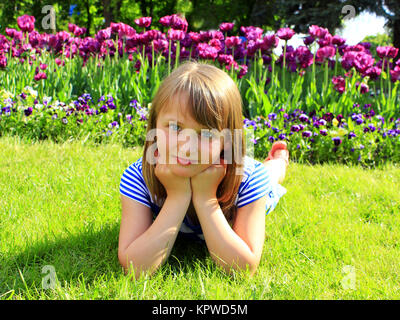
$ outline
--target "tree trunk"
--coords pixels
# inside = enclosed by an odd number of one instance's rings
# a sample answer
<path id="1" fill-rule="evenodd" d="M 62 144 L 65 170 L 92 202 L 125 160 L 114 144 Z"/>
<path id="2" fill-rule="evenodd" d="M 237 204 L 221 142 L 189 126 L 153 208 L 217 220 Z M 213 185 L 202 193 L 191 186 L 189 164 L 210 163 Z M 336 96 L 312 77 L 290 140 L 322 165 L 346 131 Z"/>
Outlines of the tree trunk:
<path id="1" fill-rule="evenodd" d="M 121 12 L 122 0 L 118 0 L 116 3 L 115 7 L 113 11 L 113 20 L 114 18 L 116 23 L 117 22 L 121 21 Z"/>
<path id="2" fill-rule="evenodd" d="M 110 0 L 102 0 L 103 8 L 103 13 L 105 21 L 105 26 L 106 28 L 109 27 L 112 20 L 112 13 L 110 9 Z"/>
<path id="3" fill-rule="evenodd" d="M 256 0 L 252 8 L 252 9 L 249 20 L 249 24 L 255 26 L 261 27 L 265 24 L 268 19 L 268 14 L 272 14 L 268 11 L 268 4 L 266 1 L 260 0 Z"/>
<path id="4" fill-rule="evenodd" d="M 400 49 L 400 19 L 396 19 L 398 20 L 394 20 L 393 25 L 392 33 L 393 35 L 392 42 L 393 40 L 393 46 L 399 49 Z M 400 53 L 398 53 L 397 57 L 393 60 L 396 61 L 399 59 L 400 59 Z"/>
<path id="5" fill-rule="evenodd" d="M 90 36 L 91 19 L 90 10 L 90 0 L 86 0 L 85 4 L 86 4 L 87 18 L 87 30 L 86 35 L 89 36 Z"/>

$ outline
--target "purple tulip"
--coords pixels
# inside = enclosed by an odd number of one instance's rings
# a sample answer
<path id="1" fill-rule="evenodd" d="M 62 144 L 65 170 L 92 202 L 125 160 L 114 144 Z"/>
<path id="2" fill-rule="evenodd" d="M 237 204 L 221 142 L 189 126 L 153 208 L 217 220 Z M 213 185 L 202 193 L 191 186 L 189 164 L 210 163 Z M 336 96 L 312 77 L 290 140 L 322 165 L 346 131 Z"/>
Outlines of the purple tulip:
<path id="1" fill-rule="evenodd" d="M 341 45 L 345 44 L 346 40 L 337 35 L 336 35 L 334 36 L 333 36 L 332 40 L 332 44 L 336 45 L 337 46 L 343 46 Z"/>
<path id="2" fill-rule="evenodd" d="M 381 73 L 381 69 L 375 66 L 371 67 L 369 67 L 369 68 L 365 70 L 364 75 L 367 76 L 372 80 L 377 80 L 379 77 Z"/>
<path id="3" fill-rule="evenodd" d="M 240 67 L 239 65 L 240 69 L 238 77 L 240 79 L 245 75 L 247 74 L 248 70 L 248 66 L 246 65 L 240 65 Z"/>
<path id="4" fill-rule="evenodd" d="M 288 28 L 280 28 L 276 33 L 277 37 L 279 37 L 281 39 L 286 41 L 291 39 L 295 33 L 292 29 Z"/>
<path id="5" fill-rule="evenodd" d="M 347 71 L 351 69 L 354 65 L 354 60 L 356 59 L 357 53 L 357 52 L 352 51 L 348 51 L 347 53 L 346 51 L 342 57 L 341 66 Z"/>
<path id="6" fill-rule="evenodd" d="M 375 59 L 370 55 L 364 52 L 361 52 L 357 54 L 354 60 L 354 66 L 356 67 L 357 71 L 363 73 L 368 69 L 373 66 Z"/>
<path id="7" fill-rule="evenodd" d="M 313 55 L 309 49 L 305 46 L 300 46 L 298 47 L 297 47 L 294 53 L 295 58 L 295 62 L 299 65 L 300 68 L 305 69 L 313 64 Z"/>
<path id="8" fill-rule="evenodd" d="M 311 44 L 315 41 L 315 38 L 312 36 L 307 36 L 303 41 L 306 46 L 310 45 Z"/>
<path id="9" fill-rule="evenodd" d="M 76 37 L 78 37 L 86 33 L 87 31 L 87 29 L 85 28 L 81 28 L 75 24 L 69 23 L 68 26 L 68 30 L 73 33 Z"/>

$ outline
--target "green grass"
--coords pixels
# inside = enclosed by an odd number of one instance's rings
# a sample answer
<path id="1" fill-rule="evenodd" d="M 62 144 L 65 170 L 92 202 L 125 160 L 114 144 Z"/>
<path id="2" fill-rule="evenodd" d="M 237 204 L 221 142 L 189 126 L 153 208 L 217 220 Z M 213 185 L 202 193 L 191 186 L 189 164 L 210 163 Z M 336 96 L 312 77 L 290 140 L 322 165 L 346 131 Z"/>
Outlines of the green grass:
<path id="1" fill-rule="evenodd" d="M 77 141 L 61 144 L 49 142 L 34 143 L 7 136 L 0 138 L 0 299 L 317 299 L 400 299 L 400 293 L 400 195 L 399 191 L 400 169 L 394 166 L 373 170 L 335 165 L 312 166 L 291 164 L 284 185 L 288 191 L 275 210 L 266 219 L 266 240 L 259 270 L 253 278 L 237 274 L 228 276 L 214 264 L 205 247 L 179 239 L 167 263 L 152 277 L 143 277 L 137 281 L 123 274 L 117 258 L 117 251 L 120 216 L 119 183 L 123 170 L 140 156 L 142 149 L 126 149 L 114 144 L 95 146 Z M 42 279 L 48 275 L 41 270 L 46 264 L 54 267 L 59 284 L 53 289 L 43 289 Z M 350 286 L 343 285 L 351 277 Z"/>

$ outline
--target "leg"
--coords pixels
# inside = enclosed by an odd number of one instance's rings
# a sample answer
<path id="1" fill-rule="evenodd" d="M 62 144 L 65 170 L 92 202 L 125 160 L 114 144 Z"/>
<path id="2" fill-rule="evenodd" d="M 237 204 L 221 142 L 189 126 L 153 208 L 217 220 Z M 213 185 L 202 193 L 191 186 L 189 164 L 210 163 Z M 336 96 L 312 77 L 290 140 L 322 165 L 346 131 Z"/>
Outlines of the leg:
<path id="1" fill-rule="evenodd" d="M 274 143 L 272 147 L 268 157 L 263 163 L 269 170 L 273 181 L 274 181 L 280 184 L 283 182 L 286 174 L 287 167 L 289 163 L 289 153 L 286 147 L 286 143 L 279 141 Z"/>

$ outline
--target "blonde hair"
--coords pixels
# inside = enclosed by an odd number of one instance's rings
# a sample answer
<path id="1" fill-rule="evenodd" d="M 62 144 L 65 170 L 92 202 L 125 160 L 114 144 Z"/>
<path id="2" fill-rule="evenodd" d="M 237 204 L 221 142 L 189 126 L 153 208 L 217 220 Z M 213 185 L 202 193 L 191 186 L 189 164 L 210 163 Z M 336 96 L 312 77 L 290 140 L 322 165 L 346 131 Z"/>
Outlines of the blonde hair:
<path id="1" fill-rule="evenodd" d="M 147 134 L 151 130 L 156 128 L 157 118 L 163 108 L 169 105 L 175 96 L 185 92 L 188 96 L 187 109 L 194 120 L 202 125 L 220 130 L 229 129 L 233 135 L 235 129 L 243 130 L 242 100 L 240 93 L 235 83 L 226 72 L 210 64 L 187 61 L 182 64 L 163 80 L 152 102 L 147 127 Z M 235 201 L 243 175 L 237 173 L 243 168 L 243 159 L 245 155 L 245 140 L 242 133 L 241 139 L 235 139 L 229 151 L 235 154 L 235 159 L 241 159 L 237 162 L 234 160 L 228 163 L 226 174 L 217 189 L 217 198 L 223 212 L 228 221 L 232 223 L 236 216 L 236 210 Z M 144 146 L 142 168 L 144 178 L 153 199 L 166 199 L 166 190 L 154 173 L 155 165 L 146 159 L 147 150 L 153 142 L 147 140 Z M 195 217 L 190 217 L 192 221 L 199 222 Z"/>

